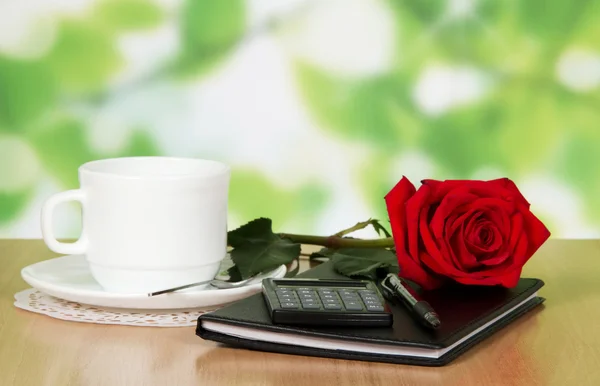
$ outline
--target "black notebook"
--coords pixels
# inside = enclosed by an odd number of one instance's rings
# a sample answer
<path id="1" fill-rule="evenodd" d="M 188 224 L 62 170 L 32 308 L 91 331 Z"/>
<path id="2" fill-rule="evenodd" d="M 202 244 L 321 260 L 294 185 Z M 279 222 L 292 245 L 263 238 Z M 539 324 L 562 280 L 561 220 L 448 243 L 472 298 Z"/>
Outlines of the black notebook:
<path id="1" fill-rule="evenodd" d="M 439 315 L 443 325 L 437 330 L 429 330 L 421 326 L 403 306 L 391 305 L 394 317 L 393 327 L 377 328 L 301 327 L 272 324 L 262 294 L 256 294 L 215 311 L 199 316 L 196 333 L 199 337 L 240 348 L 280 353 L 345 359 L 431 366 L 439 366 L 449 363 L 476 344 L 546 300 L 536 293 L 544 284 L 540 279 L 521 279 L 515 288 L 456 286 L 423 293 L 423 299 L 429 302 Z M 331 263 L 324 263 L 303 273 L 299 277 L 339 279 L 348 279 L 334 272 Z"/>

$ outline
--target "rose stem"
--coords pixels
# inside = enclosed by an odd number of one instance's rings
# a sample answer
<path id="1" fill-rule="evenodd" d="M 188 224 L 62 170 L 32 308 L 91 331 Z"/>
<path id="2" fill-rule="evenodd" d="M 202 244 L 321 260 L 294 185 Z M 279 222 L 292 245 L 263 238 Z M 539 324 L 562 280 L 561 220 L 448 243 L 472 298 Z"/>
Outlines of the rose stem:
<path id="1" fill-rule="evenodd" d="M 344 238 L 337 236 L 322 236 L 302 235 L 283 233 L 278 233 L 281 237 L 289 239 L 294 242 L 302 244 L 318 245 L 330 248 L 389 248 L 394 247 L 393 237 L 377 239 L 356 239 Z"/>
<path id="2" fill-rule="evenodd" d="M 363 229 L 372 224 L 373 220 L 369 218 L 369 220 L 361 222 L 359 222 L 353 226 L 351 227 L 336 233 L 332 236 L 342 237 L 347 235 L 353 232 L 358 230 Z"/>

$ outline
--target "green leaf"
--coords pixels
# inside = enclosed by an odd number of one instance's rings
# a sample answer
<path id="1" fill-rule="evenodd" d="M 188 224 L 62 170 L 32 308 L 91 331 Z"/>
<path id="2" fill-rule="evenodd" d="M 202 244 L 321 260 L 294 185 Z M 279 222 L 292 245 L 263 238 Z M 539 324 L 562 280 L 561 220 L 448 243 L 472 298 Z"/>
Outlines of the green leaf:
<path id="1" fill-rule="evenodd" d="M 379 220 L 373 219 L 372 221 L 371 219 L 371 224 L 375 230 L 379 235 L 383 234 L 384 235 L 387 237 L 392 237 L 392 236 L 388 230 L 382 226 Z"/>
<path id="2" fill-rule="evenodd" d="M 96 24 L 85 21 L 71 20 L 64 20 L 59 26 L 57 39 L 46 59 L 50 67 L 65 91 L 75 93 L 97 91 L 103 87 L 114 73 L 120 69 L 122 61 L 117 49 L 116 41 L 111 32 L 104 29 Z"/>
<path id="3" fill-rule="evenodd" d="M 239 246 L 231 251 L 232 258 L 239 270 L 241 275 L 244 279 L 260 273 L 272 270 L 283 264 L 289 264 L 300 255 L 301 245 L 294 243 L 288 239 L 279 238 L 270 241 L 252 242 L 247 242 Z"/>
<path id="4" fill-rule="evenodd" d="M 234 282 L 240 281 L 243 280 L 238 267 L 235 265 L 234 265 L 227 270 L 229 277 L 229 281 Z"/>
<path id="5" fill-rule="evenodd" d="M 354 278 L 364 278 L 372 280 L 376 280 L 383 277 L 389 273 L 394 273 L 398 274 L 399 271 L 397 257 L 392 251 L 381 248 L 346 248 L 337 250 L 330 258 L 336 271 L 342 275 Z"/>
<path id="6" fill-rule="evenodd" d="M 7 131 L 15 131 L 22 130 L 24 125 L 35 120 L 48 111 L 52 109 L 57 96 L 57 85 L 48 69 L 42 63 L 8 58 L 0 55 L 0 125 Z"/>
<path id="7" fill-rule="evenodd" d="M 228 232 L 228 245 L 229 245 L 235 248 L 247 242 L 257 242 L 270 241 L 279 237 L 272 232 L 272 220 L 267 218 L 258 218 L 234 230 Z"/>
<path id="8" fill-rule="evenodd" d="M 13 220 L 17 218 L 17 217 L 26 206 L 32 196 L 32 191 L 30 190 L 20 192 L 4 192 L 0 191 L 0 225 L 6 224 Z"/>
<path id="9" fill-rule="evenodd" d="M 272 232 L 272 223 L 270 219 L 264 218 L 259 218 L 248 223 L 235 230 L 228 232 L 228 244 L 232 246 L 231 257 L 241 276 L 244 279 L 260 273 L 272 270 L 283 264 L 289 264 L 300 256 L 301 246 Z"/>
<path id="10" fill-rule="evenodd" d="M 97 21 L 106 27 L 115 30 L 141 30 L 155 27 L 161 23 L 164 17 L 163 12 L 159 6 L 152 1 L 144 0 L 102 0 L 96 6 L 92 15 Z"/>
<path id="11" fill-rule="evenodd" d="M 295 263 L 296 264 L 292 264 L 293 269 L 292 267 L 290 270 L 290 266 L 288 266 L 288 270 L 285 275 L 286 278 L 293 277 L 295 277 L 300 271 L 300 266 L 299 255 L 298 258 L 294 259 Z"/>
<path id="12" fill-rule="evenodd" d="M 211 69 L 224 58 L 226 54 L 230 52 L 241 39 L 246 29 L 246 12 L 244 0 L 187 0 L 182 9 L 181 31 L 182 43 L 182 54 L 176 65 L 176 70 L 184 75 L 193 74 Z"/>

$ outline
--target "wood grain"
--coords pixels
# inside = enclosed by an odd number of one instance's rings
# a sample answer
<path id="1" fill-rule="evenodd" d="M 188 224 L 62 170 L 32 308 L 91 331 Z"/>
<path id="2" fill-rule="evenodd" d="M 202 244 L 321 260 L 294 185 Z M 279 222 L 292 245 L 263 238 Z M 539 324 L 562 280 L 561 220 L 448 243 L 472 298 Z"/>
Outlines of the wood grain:
<path id="1" fill-rule="evenodd" d="M 550 240 L 527 265 L 523 275 L 543 279 L 547 284 L 540 292 L 547 300 L 545 305 L 525 316 L 472 349 L 448 366 L 436 368 L 383 364 L 275 354 L 227 348 L 196 338 L 193 328 L 160 328 L 94 325 L 63 321 L 17 309 L 13 305 L 13 294 L 28 287 L 20 277 L 20 270 L 27 265 L 56 256 L 39 240 L 0 240 L 0 385 L 234 385 L 238 384 L 253 385 L 417 385 L 600 385 L 600 240 Z"/>

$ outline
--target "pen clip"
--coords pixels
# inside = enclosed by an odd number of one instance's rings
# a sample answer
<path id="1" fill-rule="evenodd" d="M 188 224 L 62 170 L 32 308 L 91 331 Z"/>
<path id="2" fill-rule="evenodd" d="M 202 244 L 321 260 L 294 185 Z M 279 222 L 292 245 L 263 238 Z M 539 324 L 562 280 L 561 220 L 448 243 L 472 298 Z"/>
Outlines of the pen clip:
<path id="1" fill-rule="evenodd" d="M 384 279 L 380 281 L 380 285 L 382 294 L 386 299 L 395 304 L 398 304 L 401 300 L 395 288 L 392 284 L 390 277 L 394 274 L 388 274 Z"/>

